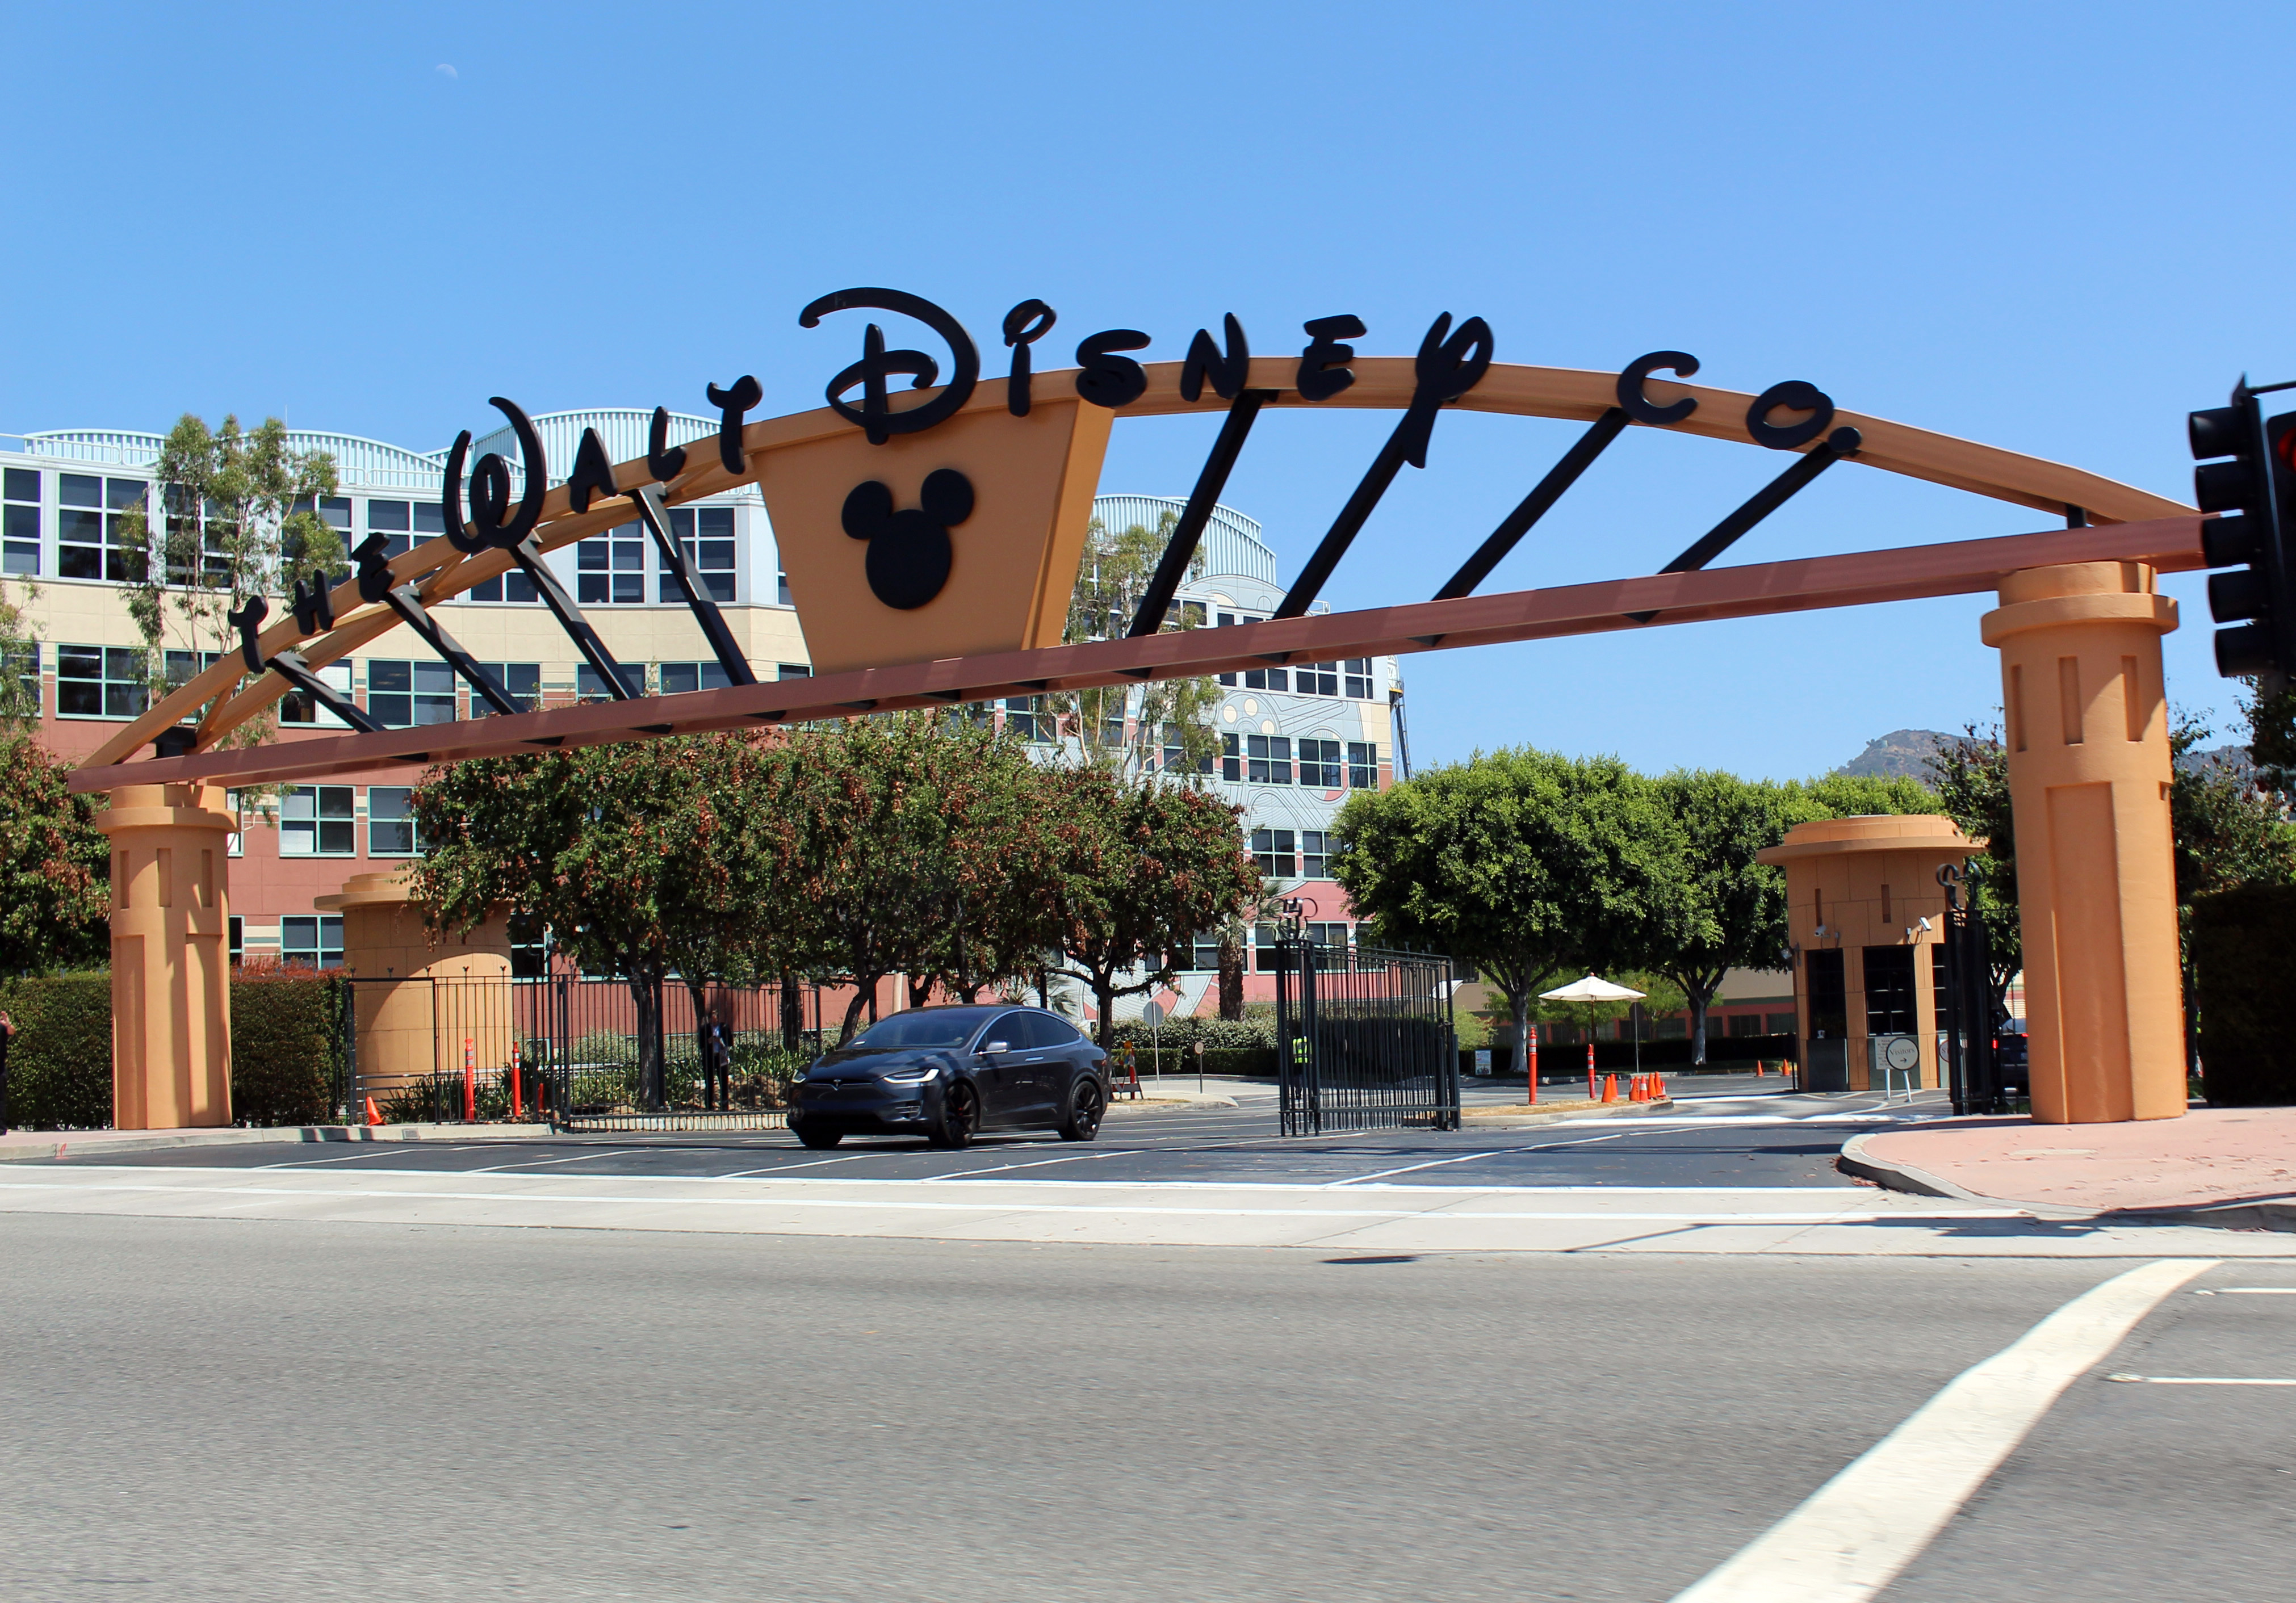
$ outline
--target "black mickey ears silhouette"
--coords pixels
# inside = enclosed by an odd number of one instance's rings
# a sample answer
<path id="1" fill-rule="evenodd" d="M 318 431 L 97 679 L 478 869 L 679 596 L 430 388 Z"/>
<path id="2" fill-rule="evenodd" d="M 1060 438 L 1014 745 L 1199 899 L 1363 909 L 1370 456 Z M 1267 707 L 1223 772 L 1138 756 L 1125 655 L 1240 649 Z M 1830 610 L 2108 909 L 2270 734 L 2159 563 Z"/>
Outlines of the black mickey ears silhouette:
<path id="1" fill-rule="evenodd" d="M 974 489 L 962 471 L 943 468 L 928 475 L 921 487 L 919 508 L 896 511 L 892 489 L 879 480 L 867 481 L 852 489 L 842 506 L 841 524 L 848 536 L 869 543 L 864 568 L 872 593 L 887 606 L 904 610 L 923 607 L 941 592 L 952 568 L 953 547 L 947 528 L 968 519 L 974 508 Z"/>

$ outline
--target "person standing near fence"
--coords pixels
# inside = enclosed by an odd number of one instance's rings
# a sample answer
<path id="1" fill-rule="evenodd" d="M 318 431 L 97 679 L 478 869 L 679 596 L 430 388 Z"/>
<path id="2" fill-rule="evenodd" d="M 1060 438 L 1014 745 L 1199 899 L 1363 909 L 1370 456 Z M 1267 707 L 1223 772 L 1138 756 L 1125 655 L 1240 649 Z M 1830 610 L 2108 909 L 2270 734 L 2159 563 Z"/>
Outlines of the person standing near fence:
<path id="1" fill-rule="evenodd" d="M 8 1059 L 10 1041 L 13 1032 L 12 1020 L 7 1012 L 0 1010 L 0 1135 L 8 1134 L 10 1128 L 8 1104 Z"/>
<path id="2" fill-rule="evenodd" d="M 722 1022 L 713 1021 L 708 1027 L 704 1065 L 705 1085 L 704 1106 L 721 1111 L 730 1111 L 731 1082 L 730 1070 L 730 1050 L 726 1035 L 726 1026 Z"/>

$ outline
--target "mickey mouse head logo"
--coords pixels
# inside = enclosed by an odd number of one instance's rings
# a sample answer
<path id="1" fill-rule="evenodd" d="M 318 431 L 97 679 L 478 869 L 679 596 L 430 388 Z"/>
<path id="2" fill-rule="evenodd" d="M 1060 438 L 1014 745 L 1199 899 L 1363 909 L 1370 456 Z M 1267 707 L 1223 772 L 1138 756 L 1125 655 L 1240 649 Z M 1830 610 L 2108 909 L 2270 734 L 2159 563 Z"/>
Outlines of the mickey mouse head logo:
<path id="1" fill-rule="evenodd" d="M 954 557 L 948 527 L 966 520 L 974 508 L 974 489 L 962 471 L 943 468 L 928 475 L 921 487 L 919 508 L 896 511 L 892 489 L 880 481 L 867 481 L 855 487 L 845 499 L 840 519 L 849 536 L 868 542 L 865 568 L 870 588 L 880 601 L 897 609 L 914 609 L 931 601 L 945 586 Z"/>

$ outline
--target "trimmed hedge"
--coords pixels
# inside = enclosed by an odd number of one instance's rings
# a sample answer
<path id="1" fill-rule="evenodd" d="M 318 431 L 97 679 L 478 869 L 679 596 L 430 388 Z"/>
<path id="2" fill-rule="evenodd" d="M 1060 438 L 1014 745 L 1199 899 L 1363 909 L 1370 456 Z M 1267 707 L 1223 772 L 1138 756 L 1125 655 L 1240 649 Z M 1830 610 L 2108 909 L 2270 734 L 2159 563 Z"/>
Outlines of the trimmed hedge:
<path id="1" fill-rule="evenodd" d="M 344 986 L 333 974 L 306 969 L 250 966 L 236 973 L 231 984 L 232 1034 L 232 1110 L 236 1124 L 266 1126 L 317 1124 L 333 1121 L 341 1100 L 342 1068 L 340 1047 Z"/>
<path id="2" fill-rule="evenodd" d="M 112 1112 L 111 990 L 109 974 L 97 972 L 0 980 L 0 1008 L 10 1014 L 15 1027 L 7 1061 L 9 1117 L 12 1128 L 107 1128 Z"/>
<path id="3" fill-rule="evenodd" d="M 1202 1040 L 1207 1051 L 1264 1049 L 1272 1051 L 1275 1045 L 1275 1021 L 1272 1009 L 1262 1015 L 1250 1015 L 1238 1021 L 1192 1016 L 1170 1019 L 1154 1032 L 1142 1020 L 1119 1021 L 1111 1027 L 1112 1043 L 1134 1042 L 1144 1054 L 1155 1040 L 1168 1054 L 1177 1047 L 1191 1053 L 1197 1040 Z"/>
<path id="4" fill-rule="evenodd" d="M 234 975 L 230 986 L 233 1024 L 232 1103 L 235 1124 L 276 1125 L 331 1122 L 336 1116 L 341 1075 L 340 1025 L 344 987 L 335 974 L 251 967 Z M 111 976 L 95 972 L 0 981 L 0 1007 L 11 1014 L 17 1027 L 8 1060 L 10 1118 L 16 1128 L 106 1129 L 113 1119 Z"/>
<path id="5" fill-rule="evenodd" d="M 2201 896 L 2192 905 L 2190 932 L 2205 1095 L 2214 1106 L 2252 1106 L 2296 1102 L 2296 1051 L 2292 1051 L 2290 1002 L 2296 995 L 2296 886 L 2246 886 Z"/>

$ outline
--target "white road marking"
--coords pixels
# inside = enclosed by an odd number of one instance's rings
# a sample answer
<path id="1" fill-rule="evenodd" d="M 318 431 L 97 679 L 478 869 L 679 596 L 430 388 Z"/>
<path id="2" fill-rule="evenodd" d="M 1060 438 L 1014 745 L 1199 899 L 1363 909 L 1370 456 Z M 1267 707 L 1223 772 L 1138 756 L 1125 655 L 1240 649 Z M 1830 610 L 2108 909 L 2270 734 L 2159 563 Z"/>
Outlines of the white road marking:
<path id="1" fill-rule="evenodd" d="M 1326 1189 L 1359 1186 L 1397 1174 L 1473 1161 L 1490 1157 L 1566 1149 L 1618 1138 L 1622 1133 L 1561 1142 L 1549 1142 L 1521 1147 L 1496 1149 L 1398 1167 L 1324 1183 Z"/>
<path id="2" fill-rule="evenodd" d="M 600 1157 L 643 1152 L 652 1149 L 635 1147 L 613 1147 L 575 1156 L 512 1164 L 485 1166 L 460 1172 L 466 1174 L 488 1174 L 594 1160 Z"/>
<path id="3" fill-rule="evenodd" d="M 2130 1270 L 2072 1299 L 2000 1353 L 1970 1368 L 1774 1527 L 1676 1598 L 1675 1603 L 1860 1603 L 1875 1596 L 1909 1564 L 2016 1447 L 2073 1379 L 2110 1354 L 2161 1299 L 2217 1264 L 2209 1259 L 2167 1259 Z"/>
<path id="4" fill-rule="evenodd" d="M 917 1183 L 938 1183 L 964 1179 L 971 1176 L 1068 1163 L 1143 1155 L 1156 1149 L 1112 1149 L 1100 1150 L 1070 1153 L 1055 1157 L 922 1176 L 917 1179 Z"/>
<path id="5" fill-rule="evenodd" d="M 2113 1373 L 2103 1378 L 2111 1382 L 2182 1386 L 2296 1386 L 2296 1378 L 2176 1377 L 2148 1376 L 2131 1373 Z"/>
<path id="6" fill-rule="evenodd" d="M 377 1157 L 394 1157 L 404 1156 L 403 1150 L 393 1150 L 398 1142 L 386 1145 L 379 1144 L 359 1152 L 342 1157 L 288 1161 L 254 1166 L 263 1170 L 293 1170 L 304 1167 L 343 1163 Z"/>
<path id="7" fill-rule="evenodd" d="M 2259 1295 L 2283 1295 L 2296 1296 L 2296 1288 L 2232 1287 L 2216 1288 L 2216 1294 Z"/>

